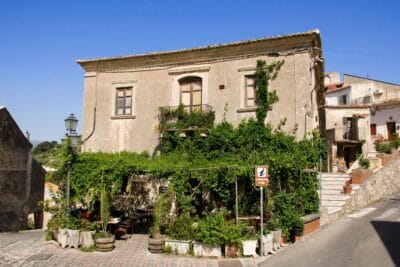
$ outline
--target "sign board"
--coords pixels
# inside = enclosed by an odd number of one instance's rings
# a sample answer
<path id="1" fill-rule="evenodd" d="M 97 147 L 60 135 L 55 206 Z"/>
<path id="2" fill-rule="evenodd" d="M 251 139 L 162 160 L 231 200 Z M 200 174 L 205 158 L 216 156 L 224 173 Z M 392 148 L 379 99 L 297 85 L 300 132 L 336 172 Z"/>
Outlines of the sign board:
<path id="1" fill-rule="evenodd" d="M 256 186 L 258 186 L 263 187 L 268 186 L 269 182 L 268 173 L 268 166 L 266 165 L 257 165 L 259 166 L 255 166 L 255 182 Z"/>

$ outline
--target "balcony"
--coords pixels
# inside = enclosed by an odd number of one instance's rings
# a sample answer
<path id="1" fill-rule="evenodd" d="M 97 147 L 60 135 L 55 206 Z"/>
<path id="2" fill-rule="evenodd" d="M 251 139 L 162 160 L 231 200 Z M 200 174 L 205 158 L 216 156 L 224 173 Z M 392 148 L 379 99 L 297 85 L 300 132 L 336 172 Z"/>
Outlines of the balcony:
<path id="1" fill-rule="evenodd" d="M 177 106 L 159 107 L 160 115 L 159 117 L 160 121 L 160 125 L 159 127 L 160 131 L 182 131 L 205 130 L 213 126 L 215 118 L 215 113 L 210 105 L 205 104 L 201 105 L 184 106 L 184 105 Z"/>
<path id="2" fill-rule="evenodd" d="M 326 136 L 327 140 L 340 141 L 351 141 L 356 142 L 365 141 L 366 139 L 366 129 L 361 127 L 349 129 L 345 127 L 341 128 L 340 127 L 338 128 L 334 128 L 326 130 Z"/>

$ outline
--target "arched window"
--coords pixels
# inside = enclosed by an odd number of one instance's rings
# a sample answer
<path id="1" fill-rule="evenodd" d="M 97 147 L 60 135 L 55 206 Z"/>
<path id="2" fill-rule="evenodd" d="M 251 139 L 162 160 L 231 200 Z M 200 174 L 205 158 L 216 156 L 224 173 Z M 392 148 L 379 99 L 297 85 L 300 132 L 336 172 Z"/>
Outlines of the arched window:
<path id="1" fill-rule="evenodd" d="M 201 109 L 202 101 L 202 79 L 198 77 L 186 77 L 179 80 L 180 90 L 180 103 L 187 107 L 190 111 L 194 109 Z"/>

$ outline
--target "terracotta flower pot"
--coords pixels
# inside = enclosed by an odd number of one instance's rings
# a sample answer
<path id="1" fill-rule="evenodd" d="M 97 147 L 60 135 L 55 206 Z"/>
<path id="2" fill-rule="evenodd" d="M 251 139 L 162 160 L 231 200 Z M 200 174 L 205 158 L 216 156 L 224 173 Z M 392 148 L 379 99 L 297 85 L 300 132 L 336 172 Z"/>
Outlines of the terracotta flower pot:
<path id="1" fill-rule="evenodd" d="M 352 186 L 350 185 L 344 185 L 343 188 L 343 193 L 346 194 L 351 194 L 352 190 Z"/>
<path id="2" fill-rule="evenodd" d="M 354 169 L 353 171 L 352 169 L 351 179 L 353 184 L 361 184 L 373 174 L 372 170 L 368 169 Z"/>

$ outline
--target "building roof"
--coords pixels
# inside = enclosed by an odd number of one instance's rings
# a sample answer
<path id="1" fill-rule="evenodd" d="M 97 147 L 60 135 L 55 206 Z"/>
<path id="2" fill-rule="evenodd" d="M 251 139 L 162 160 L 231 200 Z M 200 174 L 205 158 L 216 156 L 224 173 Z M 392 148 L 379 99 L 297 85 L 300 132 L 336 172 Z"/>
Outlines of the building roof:
<path id="1" fill-rule="evenodd" d="M 379 80 L 373 79 L 366 77 L 359 76 L 350 74 L 343 73 L 345 74 L 342 75 L 347 76 L 348 76 L 357 78 L 365 80 L 372 81 L 376 82 L 383 83 L 391 85 L 400 86 L 400 84 L 393 83 Z"/>
<path id="2" fill-rule="evenodd" d="M 154 61 L 159 61 L 163 58 L 170 57 L 175 54 L 184 54 L 190 52 L 198 52 L 218 49 L 225 48 L 233 48 L 238 46 L 254 44 L 264 42 L 271 42 L 288 39 L 287 40 L 299 38 L 304 37 L 317 37 L 316 46 L 320 48 L 321 47 L 320 32 L 317 28 L 309 31 L 293 33 L 284 35 L 279 35 L 254 39 L 228 43 L 211 45 L 193 48 L 167 51 L 146 53 L 121 56 L 86 59 L 81 59 L 77 60 L 77 63 L 84 67 L 91 63 L 104 63 L 113 61 L 120 62 L 132 59 L 138 60 L 143 58 L 150 59 Z M 283 46 L 281 44 L 277 46 Z M 297 44 L 291 44 L 292 46 Z M 240 51 L 242 53 L 246 51 Z"/>
<path id="3" fill-rule="evenodd" d="M 349 85 L 345 86 L 344 87 L 342 82 L 341 87 L 334 88 L 332 87 L 328 87 L 327 92 L 326 90 L 326 94 L 333 93 L 338 91 L 348 89 L 352 87 Z"/>

